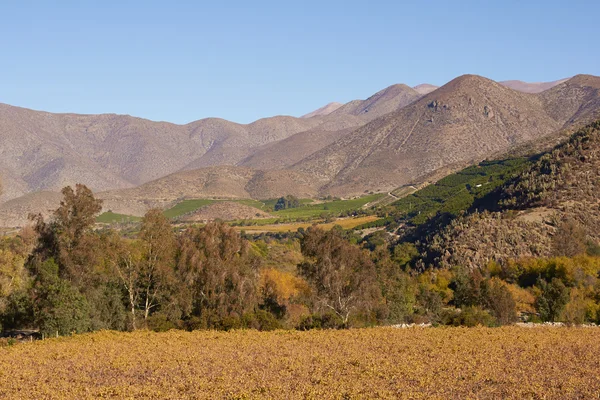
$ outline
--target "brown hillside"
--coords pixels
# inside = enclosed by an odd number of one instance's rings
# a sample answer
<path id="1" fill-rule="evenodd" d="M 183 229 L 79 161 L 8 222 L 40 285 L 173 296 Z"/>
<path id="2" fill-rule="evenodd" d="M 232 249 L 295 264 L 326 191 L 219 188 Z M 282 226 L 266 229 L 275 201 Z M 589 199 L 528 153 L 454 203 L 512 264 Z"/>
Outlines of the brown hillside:
<path id="1" fill-rule="evenodd" d="M 189 214 L 183 216 L 178 220 L 185 222 L 207 222 L 219 219 L 226 221 L 229 221 L 239 219 L 257 219 L 272 218 L 273 216 L 259 209 L 235 202 L 215 202 L 199 209 Z"/>
<path id="2" fill-rule="evenodd" d="M 572 125 L 584 123 L 589 123 L 600 117 L 600 77 L 588 75 L 577 75 L 569 80 L 542 93 L 539 96 L 542 101 L 547 112 L 552 118 L 567 127 Z"/>
<path id="3" fill-rule="evenodd" d="M 317 195 L 319 187 L 325 183 L 297 171 L 260 171 L 245 167 L 225 166 L 219 166 L 179 172 L 139 186 L 135 188 L 116 190 L 99 193 L 98 197 L 104 201 L 104 209 L 119 213 L 135 215 L 143 215 L 146 210 L 153 207 L 165 208 L 169 206 L 179 199 L 189 198 L 246 199 L 250 198 L 261 199 L 268 199 L 290 194 L 300 198 L 313 197 Z"/>
<path id="4" fill-rule="evenodd" d="M 40 213 L 45 217 L 50 216 L 55 209 L 59 206 L 62 199 L 62 194 L 55 192 L 38 192 L 25 195 L 19 198 L 13 199 L 0 205 L 0 227 L 13 227 L 24 226 L 29 223 L 28 216 L 31 213 Z"/>
<path id="5" fill-rule="evenodd" d="M 301 119 L 289 117 L 278 117 L 263 119 L 247 125 L 242 125 L 219 119 L 205 119 L 185 125 L 178 125 L 113 114 L 97 115 L 53 114 L 0 104 L 0 137 L 3 143 L 0 164 L 0 172 L 5 178 L 7 188 L 3 200 L 14 198 L 28 192 L 44 190 L 58 190 L 66 185 L 82 182 L 95 190 L 102 190 L 132 187 L 169 174 L 187 167 L 215 164 L 233 164 L 248 156 L 252 149 L 273 141 L 281 140 L 295 133 L 310 129 L 323 122 L 318 119 Z"/>
<path id="6" fill-rule="evenodd" d="M 568 80 L 569 78 L 559 80 L 550 82 L 541 82 L 531 83 L 525 82 L 518 80 L 512 80 L 498 82 L 501 84 L 514 90 L 526 93 L 540 93 L 551 88 Z"/>
<path id="7" fill-rule="evenodd" d="M 323 116 L 331 114 L 334 111 L 341 107 L 344 104 L 336 102 L 332 102 L 318 109 L 304 115 L 299 118 L 309 118 L 317 116 Z"/>

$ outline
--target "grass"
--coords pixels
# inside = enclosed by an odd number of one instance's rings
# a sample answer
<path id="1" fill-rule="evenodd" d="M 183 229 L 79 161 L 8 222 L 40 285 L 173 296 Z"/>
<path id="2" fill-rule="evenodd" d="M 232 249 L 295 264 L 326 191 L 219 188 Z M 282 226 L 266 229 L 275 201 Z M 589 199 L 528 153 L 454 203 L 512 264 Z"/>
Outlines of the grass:
<path id="1" fill-rule="evenodd" d="M 257 220 L 255 224 L 262 225 L 272 224 L 278 219 L 306 219 L 317 218 L 324 214 L 329 214 L 336 215 L 341 212 L 354 210 L 360 208 L 366 204 L 381 198 L 385 194 L 375 194 L 362 197 L 357 199 L 328 201 L 314 204 L 314 200 L 310 199 L 300 199 L 301 207 L 289 209 L 279 211 L 269 212 L 278 218 Z M 189 199 L 182 201 L 171 208 L 164 211 L 164 215 L 168 218 L 173 219 L 194 211 L 202 207 L 221 201 L 228 201 L 235 202 L 262 210 L 272 209 L 277 201 L 276 199 L 262 201 L 250 199 L 226 200 L 202 199 Z M 108 212 L 102 214 L 97 218 L 97 222 L 105 223 L 125 221 L 139 221 L 141 218 L 128 215 L 118 214 Z"/>
<path id="2" fill-rule="evenodd" d="M 523 399 L 528 398 L 596 398 L 600 390 L 600 330 L 592 328 L 503 328 L 372 328 L 344 330 L 258 332 L 249 330 L 228 332 L 206 331 L 185 332 L 181 331 L 117 333 L 108 331 L 22 344 L 0 349 L 0 399 L 83 399 L 114 398 L 177 399 L 218 398 L 225 399 L 340 399 L 346 398 L 419 399 L 491 398 Z"/>
<path id="3" fill-rule="evenodd" d="M 185 214 L 196 210 L 204 206 L 209 205 L 215 202 L 215 200 L 203 199 L 193 199 L 191 200 L 184 200 L 173 207 L 169 209 L 164 211 L 164 215 L 168 218 L 175 218 Z"/>
<path id="4" fill-rule="evenodd" d="M 268 224 L 236 227 L 236 230 L 250 232 L 294 232 L 301 228 L 305 229 L 315 224 L 314 222 L 298 222 L 298 223 Z M 332 228 L 336 225 L 340 225 L 343 229 L 351 229 L 357 226 L 372 222 L 380 219 L 376 216 L 362 216 L 364 217 L 348 218 L 339 219 L 333 222 L 327 223 L 317 223 L 318 226 L 323 229 L 328 230 Z"/>
<path id="5" fill-rule="evenodd" d="M 99 223 L 108 223 L 131 222 L 136 222 L 142 219 L 139 217 L 129 215 L 114 213 L 111 211 L 102 214 L 97 217 L 96 220 Z"/>
<path id="6" fill-rule="evenodd" d="M 374 201 L 386 195 L 384 194 L 372 194 L 355 199 L 343 200 L 337 200 L 314 204 L 307 204 L 300 207 L 282 210 L 270 213 L 271 214 L 291 219 L 304 218 L 318 217 L 322 214 L 337 214 L 341 212 L 359 209 L 366 204 Z"/>

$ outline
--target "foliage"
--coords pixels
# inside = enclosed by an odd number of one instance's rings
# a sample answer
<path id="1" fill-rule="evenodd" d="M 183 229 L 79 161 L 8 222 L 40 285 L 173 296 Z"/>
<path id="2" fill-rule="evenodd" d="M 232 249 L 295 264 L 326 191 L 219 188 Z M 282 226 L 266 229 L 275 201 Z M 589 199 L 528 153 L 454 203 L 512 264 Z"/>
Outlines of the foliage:
<path id="1" fill-rule="evenodd" d="M 302 240 L 302 253 L 308 259 L 298 266 L 300 274 L 310 283 L 314 290 L 319 305 L 333 312 L 347 325 L 351 313 L 361 310 L 368 310 L 376 299 L 378 295 L 374 287 L 375 267 L 367 254 L 357 246 L 349 243 L 342 237 L 341 233 L 337 228 L 326 232 L 316 228 L 310 228 Z"/>
<path id="2" fill-rule="evenodd" d="M 563 310 L 569 301 L 570 297 L 569 290 L 562 281 L 554 277 L 549 283 L 543 279 L 539 279 L 536 285 L 539 289 L 541 293 L 537 296 L 536 307 L 541 317 L 542 321 L 557 321 Z"/>
<path id="3" fill-rule="evenodd" d="M 292 195 L 288 195 L 282 197 L 278 199 L 274 207 L 274 211 L 277 211 L 284 210 L 292 208 L 296 208 L 300 206 L 300 202 L 299 199 Z"/>

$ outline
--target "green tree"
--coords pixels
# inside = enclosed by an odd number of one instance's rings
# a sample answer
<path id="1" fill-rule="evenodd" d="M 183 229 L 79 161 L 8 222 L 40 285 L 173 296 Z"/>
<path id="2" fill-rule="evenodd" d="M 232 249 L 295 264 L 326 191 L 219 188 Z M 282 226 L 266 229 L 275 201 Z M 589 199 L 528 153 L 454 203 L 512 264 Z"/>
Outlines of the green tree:
<path id="1" fill-rule="evenodd" d="M 41 332 L 46 335 L 52 335 L 56 334 L 65 335 L 73 332 L 82 333 L 90 330 L 91 326 L 89 315 L 90 313 L 89 306 L 84 296 L 67 281 L 59 278 L 59 267 L 51 258 L 38 266 L 33 291 L 33 305 L 34 319 Z"/>
<path id="2" fill-rule="evenodd" d="M 300 201 L 295 196 L 291 195 L 287 195 L 278 199 L 274 207 L 274 210 L 277 211 L 292 208 L 296 208 L 300 206 Z"/>
<path id="3" fill-rule="evenodd" d="M 536 300 L 536 308 L 540 315 L 540 318 L 544 321 L 557 321 L 570 298 L 569 290 L 559 278 L 553 278 L 550 283 L 549 283 L 542 279 L 538 279 L 536 285 L 540 290 L 541 292 Z"/>
<path id="4" fill-rule="evenodd" d="M 69 185 L 62 190 L 63 198 L 59 207 L 55 210 L 49 223 L 46 223 L 40 215 L 35 216 L 35 229 L 38 234 L 38 245 L 35 251 L 35 257 L 42 259 L 54 258 L 59 265 L 61 276 L 74 282 L 77 286 L 84 287 L 90 283 L 85 281 L 91 274 L 91 269 L 98 264 L 102 251 L 97 247 L 99 243 L 97 235 L 92 231 L 95 221 L 95 217 L 102 209 L 100 200 L 95 199 L 92 192 L 85 185 L 77 184 L 74 191 Z"/>

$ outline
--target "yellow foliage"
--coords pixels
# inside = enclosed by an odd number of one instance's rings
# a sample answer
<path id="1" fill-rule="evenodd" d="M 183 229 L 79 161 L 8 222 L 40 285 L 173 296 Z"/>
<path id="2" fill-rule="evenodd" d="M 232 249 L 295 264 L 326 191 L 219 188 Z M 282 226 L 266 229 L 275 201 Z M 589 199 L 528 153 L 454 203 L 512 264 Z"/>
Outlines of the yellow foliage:
<path id="1" fill-rule="evenodd" d="M 534 306 L 535 300 L 535 296 L 529 290 L 521 288 L 517 285 L 511 284 L 506 284 L 506 285 L 512 296 L 516 304 L 516 310 L 518 313 L 523 312 L 532 313 L 536 311 Z"/>
<path id="2" fill-rule="evenodd" d="M 290 273 L 281 271 L 274 268 L 266 268 L 261 271 L 260 281 L 259 286 L 263 292 L 267 291 L 274 296 L 280 304 L 288 304 L 290 299 L 303 294 L 308 294 L 310 290 L 306 281 Z"/>
<path id="3" fill-rule="evenodd" d="M 428 290 L 436 292 L 441 296 L 443 302 L 447 303 L 453 299 L 453 291 L 449 287 L 450 284 L 453 278 L 453 272 L 447 269 L 437 269 L 435 270 L 431 269 L 419 275 L 418 278 L 419 285 L 426 287 Z"/>
<path id="4" fill-rule="evenodd" d="M 26 272 L 24 266 L 25 259 L 22 256 L 15 254 L 10 251 L 0 249 L 0 298 L 8 296 L 14 291 L 22 288 L 26 277 Z"/>

